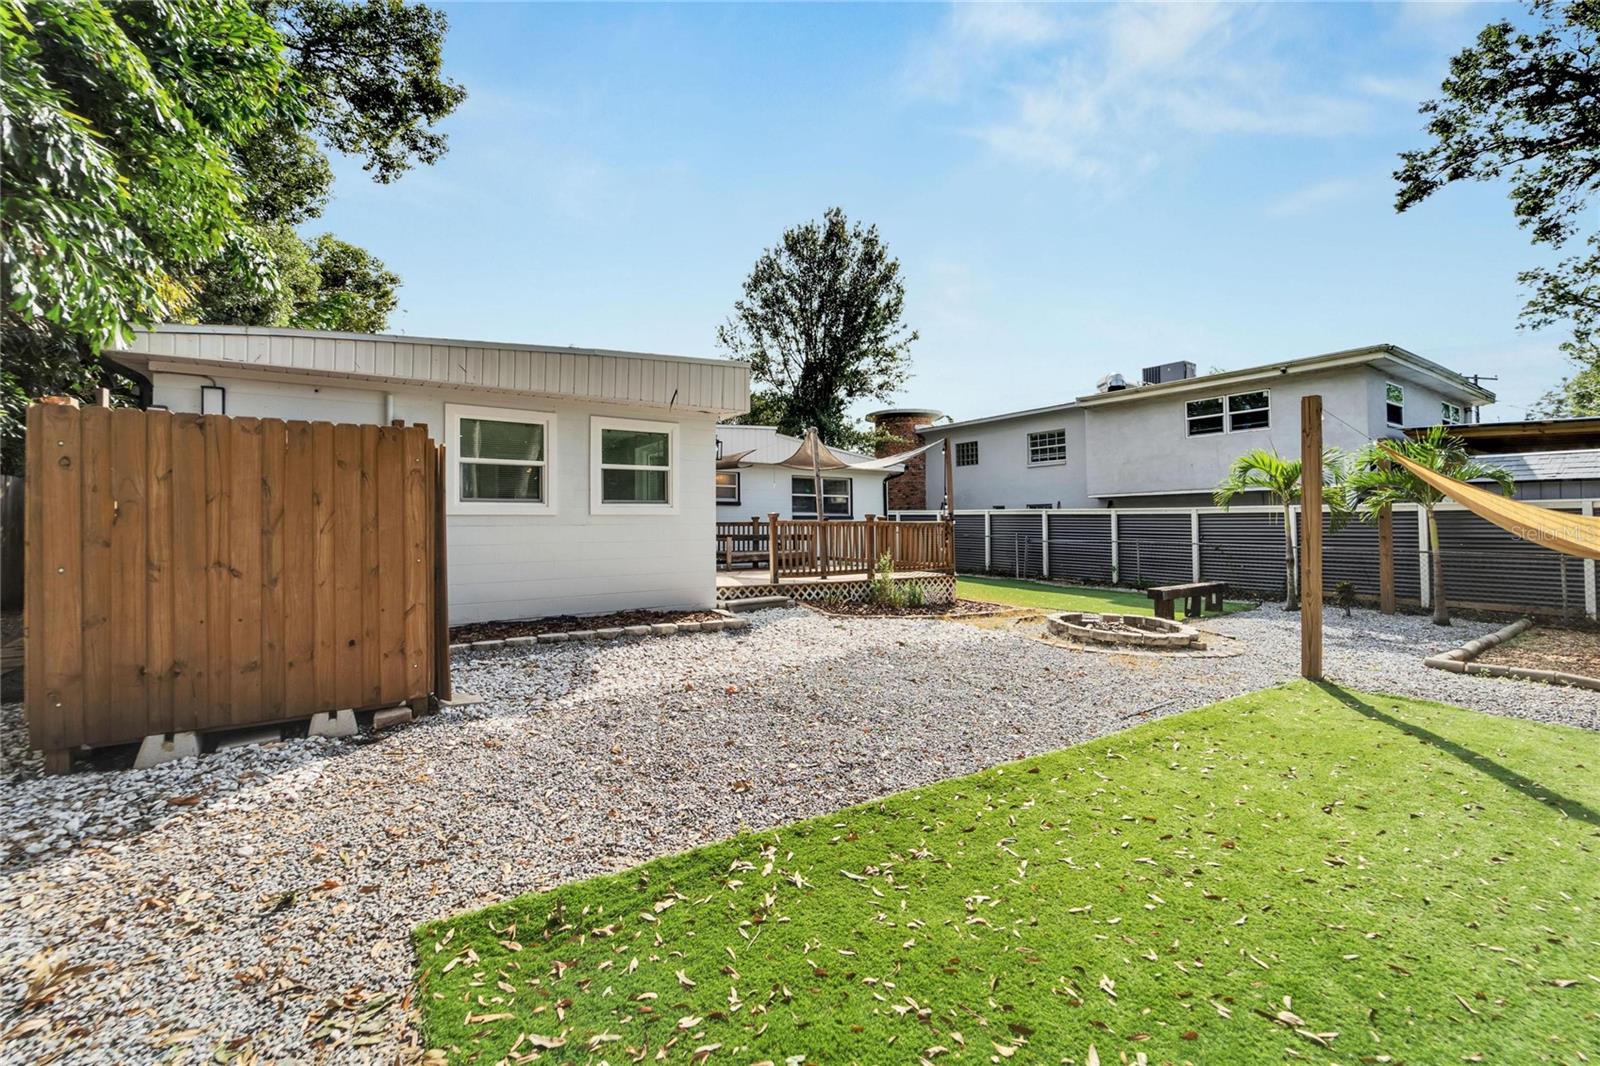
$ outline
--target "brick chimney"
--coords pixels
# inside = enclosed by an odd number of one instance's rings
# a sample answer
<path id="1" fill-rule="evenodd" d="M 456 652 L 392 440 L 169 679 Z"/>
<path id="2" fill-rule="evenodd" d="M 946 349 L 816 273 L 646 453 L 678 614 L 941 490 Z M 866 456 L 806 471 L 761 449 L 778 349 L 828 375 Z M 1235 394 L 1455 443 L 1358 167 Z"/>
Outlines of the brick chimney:
<path id="1" fill-rule="evenodd" d="M 943 413 L 937 410 L 919 409 L 888 409 L 869 413 L 866 417 L 877 428 L 893 435 L 897 440 L 881 442 L 877 447 L 876 454 L 880 458 L 914 449 L 924 443 L 918 429 L 932 424 Z M 890 478 L 886 483 L 887 505 L 890 510 L 923 510 L 927 508 L 926 491 L 926 452 L 907 461 L 904 473 Z"/>

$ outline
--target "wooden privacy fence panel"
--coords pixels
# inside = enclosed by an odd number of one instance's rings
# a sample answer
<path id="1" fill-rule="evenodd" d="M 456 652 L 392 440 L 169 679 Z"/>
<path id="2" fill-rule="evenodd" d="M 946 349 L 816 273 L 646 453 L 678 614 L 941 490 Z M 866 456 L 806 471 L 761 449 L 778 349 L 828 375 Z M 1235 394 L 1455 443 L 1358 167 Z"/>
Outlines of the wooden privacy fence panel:
<path id="1" fill-rule="evenodd" d="M 43 404 L 28 409 L 26 712 L 33 745 L 46 751 L 133 741 L 152 734 L 274 723 L 337 709 L 390 705 L 429 696 L 435 683 L 437 448 L 423 427 L 361 426 Z"/>

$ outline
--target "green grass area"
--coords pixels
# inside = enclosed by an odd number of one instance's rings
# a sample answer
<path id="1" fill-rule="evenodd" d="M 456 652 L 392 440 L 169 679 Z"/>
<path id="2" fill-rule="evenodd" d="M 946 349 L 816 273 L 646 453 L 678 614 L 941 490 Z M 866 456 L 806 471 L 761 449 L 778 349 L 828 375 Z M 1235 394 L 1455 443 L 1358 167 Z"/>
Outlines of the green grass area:
<path id="1" fill-rule="evenodd" d="M 1076 747 L 964 777 L 423 926 L 415 934 L 424 1038 L 459 1062 L 488 1063 L 560 1042 L 545 1061 L 943 1063 L 1168 1062 L 1573 1062 L 1600 1049 L 1600 734 L 1305 683 L 1251 694 Z"/>
<path id="2" fill-rule="evenodd" d="M 960 576 L 957 580 L 956 594 L 960 598 L 1053 611 L 1077 611 L 1153 615 L 1153 603 L 1144 592 L 1109 588 L 1058 585 L 1045 582 L 988 577 Z M 1248 602 L 1226 601 L 1224 610 L 1229 613 L 1251 609 L 1254 605 Z M 1181 615 L 1183 606 L 1179 604 L 1175 613 Z"/>

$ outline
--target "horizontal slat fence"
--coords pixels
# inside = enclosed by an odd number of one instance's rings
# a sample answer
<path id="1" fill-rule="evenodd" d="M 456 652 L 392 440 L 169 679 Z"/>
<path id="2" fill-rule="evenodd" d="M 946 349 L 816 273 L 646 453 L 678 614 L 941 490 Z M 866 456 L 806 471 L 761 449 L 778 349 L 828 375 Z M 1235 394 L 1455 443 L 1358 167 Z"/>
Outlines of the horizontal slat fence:
<path id="1" fill-rule="evenodd" d="M 46 752 L 139 740 L 147 735 L 282 722 L 336 709 L 386 706 L 427 697 L 434 685 L 437 448 L 424 427 L 349 425 L 38 404 L 28 411 L 26 711 L 32 743 Z"/>
<path id="2" fill-rule="evenodd" d="M 955 559 L 961 571 L 1142 587 L 1201 579 L 1225 581 L 1237 589 L 1269 598 L 1284 595 L 1284 518 L 1280 509 L 1254 505 L 1234 508 L 989 510 L 959 512 L 955 517 Z M 1595 567 L 1512 536 L 1463 509 L 1446 504 L 1439 509 L 1447 597 L 1453 605 L 1478 609 L 1596 616 Z M 1379 597 L 1377 526 L 1357 518 L 1335 533 L 1324 514 L 1324 584 L 1328 593 L 1347 580 L 1362 597 Z M 1395 593 L 1401 603 L 1422 604 L 1431 581 L 1429 553 L 1422 537 L 1419 508 L 1406 504 L 1393 509 Z M 899 512 L 889 516 L 900 525 L 930 525 L 941 516 L 932 512 Z M 1565 500 L 1557 509 L 1575 511 L 1600 506 L 1600 501 Z"/>

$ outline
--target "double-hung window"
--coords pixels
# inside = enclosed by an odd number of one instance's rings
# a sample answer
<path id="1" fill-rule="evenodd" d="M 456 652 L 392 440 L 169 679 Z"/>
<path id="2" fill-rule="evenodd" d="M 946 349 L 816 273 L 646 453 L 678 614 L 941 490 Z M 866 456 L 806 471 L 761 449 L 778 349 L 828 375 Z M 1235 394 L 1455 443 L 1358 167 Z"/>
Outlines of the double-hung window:
<path id="1" fill-rule="evenodd" d="M 1035 465 L 1064 462 L 1067 458 L 1066 436 L 1064 428 L 1031 433 L 1027 435 L 1028 456 L 1028 465 Z"/>
<path id="2" fill-rule="evenodd" d="M 1461 424 L 1466 421 L 1465 412 L 1463 406 L 1447 402 L 1441 402 L 1441 423 L 1447 425 Z"/>
<path id="3" fill-rule="evenodd" d="M 827 518 L 850 518 L 853 513 L 853 483 L 851 478 L 823 477 L 821 481 L 823 496 L 823 516 Z M 816 483 L 812 477 L 793 476 L 791 482 L 791 512 L 794 518 L 817 518 Z"/>
<path id="4" fill-rule="evenodd" d="M 644 514 L 676 513 L 677 509 L 677 424 L 627 419 L 592 417 L 591 422 L 591 513 Z"/>
<path id="5" fill-rule="evenodd" d="M 717 505 L 738 505 L 741 501 L 741 475 L 739 471 L 720 471 L 715 474 L 715 493 Z"/>
<path id="6" fill-rule="evenodd" d="M 1265 390 L 1232 395 L 1228 396 L 1229 432 L 1253 429 L 1267 428 L 1270 423 L 1269 393 Z"/>
<path id="7" fill-rule="evenodd" d="M 464 514 L 529 514 L 554 513 L 555 507 L 551 477 L 555 416 L 547 413 L 477 406 L 446 405 L 447 441 L 454 454 L 447 481 L 449 511 Z"/>
<path id="8" fill-rule="evenodd" d="M 1405 421 L 1404 412 L 1404 390 L 1402 386 L 1391 382 L 1385 382 L 1385 415 L 1387 424 L 1391 426 L 1403 426 Z"/>
<path id="9" fill-rule="evenodd" d="M 954 458 L 955 465 L 961 467 L 979 465 L 979 442 L 975 440 L 955 443 Z"/>
<path id="10" fill-rule="evenodd" d="M 1266 428 L 1270 425 L 1270 403 L 1267 389 L 1251 392 L 1187 401 L 1185 410 L 1187 435 L 1191 437 Z"/>

